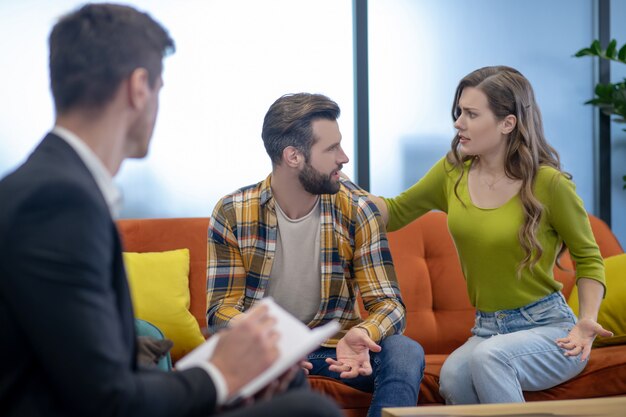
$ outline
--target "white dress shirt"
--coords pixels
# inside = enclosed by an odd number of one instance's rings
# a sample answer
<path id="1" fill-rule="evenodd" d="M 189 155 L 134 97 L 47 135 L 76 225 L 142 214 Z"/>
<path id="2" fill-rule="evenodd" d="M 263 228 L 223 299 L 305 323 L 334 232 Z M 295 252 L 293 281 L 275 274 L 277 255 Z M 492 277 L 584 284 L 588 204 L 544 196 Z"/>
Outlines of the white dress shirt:
<path id="1" fill-rule="evenodd" d="M 111 215 L 115 220 L 118 217 L 121 210 L 122 202 L 122 195 L 120 189 L 113 183 L 113 178 L 102 162 L 86 143 L 70 130 L 56 125 L 51 132 L 63 139 L 75 151 L 86 166 L 94 179 L 109 208 Z"/>

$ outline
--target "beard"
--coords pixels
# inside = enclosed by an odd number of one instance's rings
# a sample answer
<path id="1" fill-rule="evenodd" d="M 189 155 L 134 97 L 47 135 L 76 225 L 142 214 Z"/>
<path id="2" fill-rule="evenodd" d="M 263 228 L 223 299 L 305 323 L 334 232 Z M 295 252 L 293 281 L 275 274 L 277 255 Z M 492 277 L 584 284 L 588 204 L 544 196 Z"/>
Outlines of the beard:
<path id="1" fill-rule="evenodd" d="M 301 184 L 306 191 L 313 195 L 328 194 L 336 194 L 340 188 L 340 182 L 332 180 L 331 175 L 333 174 L 323 174 L 315 169 L 307 162 L 298 176 Z M 339 166 L 337 171 L 341 170 L 342 166 Z"/>

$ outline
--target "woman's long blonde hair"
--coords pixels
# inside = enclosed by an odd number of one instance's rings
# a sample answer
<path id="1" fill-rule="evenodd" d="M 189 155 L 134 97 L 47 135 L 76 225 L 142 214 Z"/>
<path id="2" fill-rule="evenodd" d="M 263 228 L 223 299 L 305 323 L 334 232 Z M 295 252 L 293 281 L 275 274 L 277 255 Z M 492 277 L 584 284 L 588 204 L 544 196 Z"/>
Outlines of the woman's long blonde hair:
<path id="1" fill-rule="evenodd" d="M 520 198 L 523 206 L 524 220 L 518 235 L 524 256 L 518 265 L 518 277 L 525 268 L 532 270 L 543 254 L 543 249 L 537 237 L 537 231 L 543 212 L 543 206 L 533 193 L 533 185 L 540 166 L 549 166 L 562 172 L 558 153 L 545 139 L 540 111 L 535 99 L 532 87 L 527 79 L 518 71 L 513 68 L 504 66 L 492 66 L 478 69 L 463 78 L 457 87 L 452 108 L 452 115 L 455 122 L 459 115 L 458 103 L 462 92 L 466 87 L 474 87 L 482 91 L 487 97 L 490 109 L 499 121 L 510 115 L 514 115 L 517 120 L 516 127 L 507 137 L 504 171 L 507 177 L 512 179 L 521 180 Z M 462 155 L 459 149 L 459 138 L 458 133 L 451 142 L 451 149 L 447 155 L 447 159 L 460 174 L 456 182 L 454 191 L 459 200 L 458 187 L 465 172 L 463 168 L 466 161 L 477 159 L 477 155 Z M 569 174 L 563 173 L 570 179 Z M 564 246 L 559 255 L 563 252 Z"/>

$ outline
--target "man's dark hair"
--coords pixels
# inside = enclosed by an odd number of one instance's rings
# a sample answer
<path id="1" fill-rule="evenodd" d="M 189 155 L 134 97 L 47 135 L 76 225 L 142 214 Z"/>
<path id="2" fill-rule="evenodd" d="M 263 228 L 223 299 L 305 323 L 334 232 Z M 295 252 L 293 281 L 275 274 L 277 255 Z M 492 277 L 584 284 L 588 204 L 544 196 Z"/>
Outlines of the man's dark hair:
<path id="1" fill-rule="evenodd" d="M 162 71 L 162 59 L 175 49 L 174 42 L 165 29 L 148 15 L 127 6 L 110 4 L 88 4 L 61 18 L 54 27 L 49 37 L 50 57 L 50 76 L 51 88 L 57 113 L 62 113 L 78 106 L 86 108 L 99 108 L 111 99 L 122 81 L 139 67 L 148 70 L 150 87 L 154 87 L 156 81 Z"/>
<path id="2" fill-rule="evenodd" d="M 320 94 L 299 93 L 297 94 L 288 94 L 281 97 L 271 105 L 264 119 L 262 137 L 266 151 L 274 164 L 280 164 L 282 159 L 282 151 L 289 146 L 293 146 L 304 154 L 305 160 L 309 161 L 311 147 L 316 139 L 313 134 L 311 125 L 313 121 L 319 119 L 336 120 L 340 114 L 340 108 L 332 99 Z"/>

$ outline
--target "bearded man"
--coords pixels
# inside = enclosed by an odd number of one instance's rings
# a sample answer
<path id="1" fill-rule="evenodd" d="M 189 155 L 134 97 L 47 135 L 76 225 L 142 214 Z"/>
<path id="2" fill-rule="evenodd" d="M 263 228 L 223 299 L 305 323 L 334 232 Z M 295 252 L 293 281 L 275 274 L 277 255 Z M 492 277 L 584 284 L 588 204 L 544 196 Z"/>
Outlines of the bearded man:
<path id="1" fill-rule="evenodd" d="M 340 176 L 341 169 L 349 160 L 341 146 L 342 137 L 337 122 L 340 112 L 339 106 L 325 95 L 301 93 L 282 96 L 272 104 L 265 117 L 262 132 L 265 149 L 272 160 L 272 172 L 264 181 L 242 188 L 222 198 L 215 207 L 208 230 L 208 325 L 214 332 L 239 320 L 258 301 L 268 296 L 312 329 L 334 319 L 341 323 L 341 331 L 308 356 L 301 364 L 307 373 L 335 378 L 350 386 L 373 394 L 368 417 L 380 416 L 382 407 L 416 406 L 424 365 L 423 348 L 416 342 L 400 334 L 405 329 L 405 308 L 401 298 L 384 229 L 379 212 L 365 192 Z M 360 317 L 357 296 L 359 292 L 369 315 L 364 320 Z"/>

